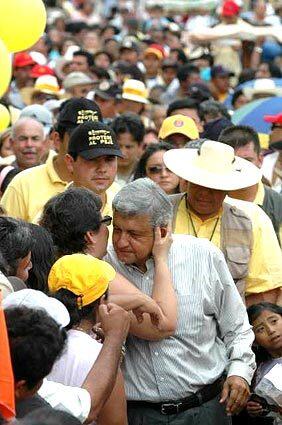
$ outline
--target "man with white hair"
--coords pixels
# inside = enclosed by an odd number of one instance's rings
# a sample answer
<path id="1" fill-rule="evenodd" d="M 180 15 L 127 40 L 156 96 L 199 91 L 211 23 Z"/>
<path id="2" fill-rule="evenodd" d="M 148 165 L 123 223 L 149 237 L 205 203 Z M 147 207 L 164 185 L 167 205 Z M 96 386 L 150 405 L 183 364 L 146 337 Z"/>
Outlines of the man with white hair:
<path id="1" fill-rule="evenodd" d="M 247 401 L 249 394 L 249 386 L 255 369 L 254 356 L 250 348 L 254 337 L 248 321 L 245 308 L 235 286 L 221 252 L 208 241 L 185 235 L 175 235 L 168 257 L 168 262 L 178 300 L 178 324 L 174 335 L 162 340 L 143 340 L 130 335 L 127 340 L 127 351 L 123 365 L 128 403 L 128 416 L 130 425 L 143 423 L 147 425 L 164 424 L 219 425 L 230 424 L 230 415 L 239 412 Z M 152 252 L 154 240 L 158 236 L 165 237 L 172 219 L 172 206 L 168 197 L 155 183 L 148 179 L 139 179 L 125 186 L 113 199 L 113 247 L 109 248 L 107 259 L 117 271 L 134 283 L 137 288 L 147 294 L 151 295 L 155 268 Z"/>
<path id="2" fill-rule="evenodd" d="M 20 119 L 12 126 L 11 139 L 11 146 L 15 155 L 15 162 L 12 164 L 22 170 L 36 166 L 40 164 L 45 153 L 46 155 L 46 150 L 45 146 L 46 142 L 43 125 L 38 120 L 31 118 L 25 117 Z"/>

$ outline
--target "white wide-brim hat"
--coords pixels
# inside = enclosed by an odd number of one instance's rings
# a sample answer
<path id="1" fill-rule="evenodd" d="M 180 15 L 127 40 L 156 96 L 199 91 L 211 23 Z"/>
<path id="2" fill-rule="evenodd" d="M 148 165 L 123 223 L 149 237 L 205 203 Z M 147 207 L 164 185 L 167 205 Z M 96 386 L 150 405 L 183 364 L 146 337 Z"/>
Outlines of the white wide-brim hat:
<path id="1" fill-rule="evenodd" d="M 38 309 L 43 310 L 56 321 L 58 325 L 62 327 L 66 327 L 70 322 L 70 317 L 68 311 L 62 302 L 54 298 L 48 296 L 42 292 L 37 290 L 29 289 L 23 289 L 16 292 L 11 293 L 4 299 L 2 303 L 4 309 L 8 308 L 17 307 L 25 307 L 38 310 Z"/>
<path id="2" fill-rule="evenodd" d="M 259 182 L 262 176 L 261 171 L 253 164 L 246 160 L 239 157 L 235 156 L 233 148 L 225 144 L 209 140 L 206 140 L 199 149 L 173 149 L 165 152 L 163 159 L 166 167 L 178 176 L 188 181 L 198 185 L 214 189 L 226 191 L 230 191 L 249 187 Z"/>
<path id="3" fill-rule="evenodd" d="M 253 87 L 244 87 L 243 91 L 246 96 L 250 98 L 257 94 L 268 94 L 271 96 L 281 96 L 282 94 L 282 87 L 276 86 L 275 82 L 272 80 L 267 78 L 263 78 L 261 79 L 257 79 L 254 83 Z"/>

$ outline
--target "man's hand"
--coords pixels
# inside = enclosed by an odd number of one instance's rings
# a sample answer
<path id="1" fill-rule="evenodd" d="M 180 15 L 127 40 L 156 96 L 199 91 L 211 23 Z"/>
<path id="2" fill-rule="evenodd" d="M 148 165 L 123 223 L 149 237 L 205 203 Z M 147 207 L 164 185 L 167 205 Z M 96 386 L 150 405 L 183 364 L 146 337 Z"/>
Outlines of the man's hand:
<path id="1" fill-rule="evenodd" d="M 260 416 L 264 411 L 260 403 L 253 401 L 249 400 L 247 404 L 247 411 L 249 415 L 253 417 Z"/>
<path id="2" fill-rule="evenodd" d="M 129 330 L 130 322 L 130 317 L 129 313 L 122 308 L 112 303 L 102 304 L 99 307 L 99 321 L 101 322 L 101 326 L 103 330 L 105 337 L 110 336 L 117 338 L 122 342 L 126 339 Z"/>
<path id="3" fill-rule="evenodd" d="M 156 227 L 154 231 L 154 243 L 152 251 L 153 256 L 155 260 L 167 260 L 168 253 L 172 243 L 171 226 L 167 226 L 165 237 L 161 235 L 161 229 L 160 227 Z"/>
<path id="4" fill-rule="evenodd" d="M 246 404 L 248 400 L 250 393 L 249 386 L 247 382 L 242 378 L 238 376 L 231 376 L 226 379 L 223 388 L 220 403 L 226 403 L 226 411 L 228 415 L 232 415 L 237 414 L 241 411 Z"/>
<path id="5" fill-rule="evenodd" d="M 150 316 L 152 324 L 156 327 L 159 327 L 160 321 L 163 316 L 162 312 L 160 308 L 156 302 L 150 297 L 144 294 L 143 293 L 142 300 L 142 304 L 136 308 L 132 310 L 133 313 L 136 317 L 138 322 L 142 324 L 143 318 L 143 314 L 147 312 Z"/>

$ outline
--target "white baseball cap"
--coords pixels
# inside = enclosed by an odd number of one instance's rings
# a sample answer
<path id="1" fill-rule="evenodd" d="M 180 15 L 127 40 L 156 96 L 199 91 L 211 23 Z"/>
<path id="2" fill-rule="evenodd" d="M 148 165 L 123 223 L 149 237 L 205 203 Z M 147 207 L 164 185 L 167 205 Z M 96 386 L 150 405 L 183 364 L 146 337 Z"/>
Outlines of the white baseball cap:
<path id="1" fill-rule="evenodd" d="M 16 292 L 10 293 L 2 302 L 4 310 L 11 307 L 21 307 L 23 306 L 28 308 L 35 309 L 43 310 L 57 322 L 59 326 L 64 327 L 68 325 L 70 321 L 70 317 L 68 311 L 62 302 L 56 299 L 48 296 L 42 292 L 37 290 L 29 289 L 23 289 Z"/>

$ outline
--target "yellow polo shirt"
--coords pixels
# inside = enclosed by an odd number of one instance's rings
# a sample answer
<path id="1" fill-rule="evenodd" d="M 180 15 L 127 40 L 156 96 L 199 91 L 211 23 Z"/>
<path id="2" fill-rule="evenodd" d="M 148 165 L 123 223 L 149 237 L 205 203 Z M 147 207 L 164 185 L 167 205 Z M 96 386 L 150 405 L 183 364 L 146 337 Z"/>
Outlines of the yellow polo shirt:
<path id="1" fill-rule="evenodd" d="M 16 175 L 9 185 L 2 198 L 1 203 L 7 211 L 8 215 L 13 217 L 22 219 L 31 222 L 36 222 L 46 202 L 55 195 L 64 191 L 68 183 L 61 180 L 54 168 L 53 162 L 56 157 L 49 156 L 45 164 L 27 169 Z"/>
<path id="2" fill-rule="evenodd" d="M 254 237 L 253 249 L 249 265 L 249 273 L 246 282 L 246 295 L 257 293 L 265 292 L 282 286 L 282 257 L 280 248 L 271 221 L 261 208 L 252 203 L 226 197 L 225 202 L 234 205 L 246 213 L 251 220 L 253 228 L 253 239 Z M 189 234 L 195 236 L 191 222 L 187 213 L 185 198 L 183 198 L 178 208 L 175 225 L 174 233 Z M 203 221 L 194 214 L 190 212 L 198 238 L 199 237 L 210 239 L 212 233 L 218 216 Z M 221 211 L 219 214 L 219 220 L 211 242 L 220 248 L 220 243 Z"/>
<path id="3" fill-rule="evenodd" d="M 256 196 L 254 200 L 254 203 L 262 206 L 263 204 L 265 193 L 264 185 L 263 184 L 261 180 L 258 184 L 258 188 Z"/>

